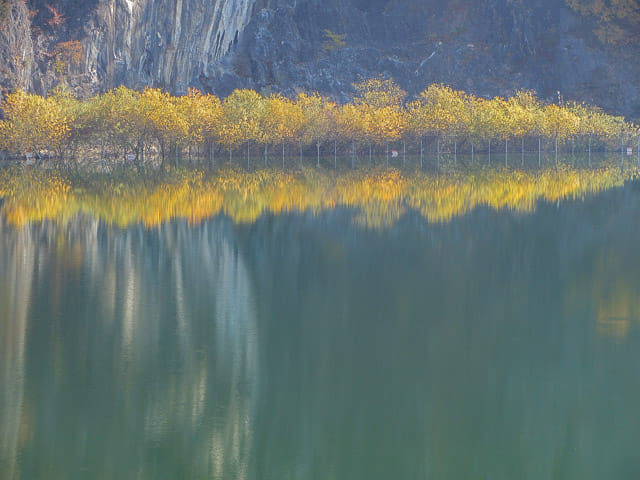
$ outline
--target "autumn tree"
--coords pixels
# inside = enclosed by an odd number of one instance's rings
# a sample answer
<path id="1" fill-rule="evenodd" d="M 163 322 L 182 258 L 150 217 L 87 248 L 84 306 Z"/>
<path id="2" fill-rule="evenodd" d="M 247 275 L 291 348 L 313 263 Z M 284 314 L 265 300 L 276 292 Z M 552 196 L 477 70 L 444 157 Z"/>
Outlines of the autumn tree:
<path id="1" fill-rule="evenodd" d="M 304 121 L 303 107 L 298 103 L 279 95 L 272 95 L 265 100 L 265 113 L 263 122 L 264 138 L 265 144 L 282 145 L 282 160 L 284 166 L 285 150 L 285 143 L 301 137 Z"/>
<path id="2" fill-rule="evenodd" d="M 355 130 L 356 135 L 361 140 L 371 143 L 384 144 L 401 139 L 407 127 L 408 122 L 404 106 L 407 92 L 402 89 L 391 79 L 374 78 L 355 84 L 357 95 L 354 100 L 355 109 L 351 114 L 353 125 L 349 126 Z M 342 115 L 345 120 L 350 117 Z"/>
<path id="3" fill-rule="evenodd" d="M 152 124 L 143 111 L 142 105 L 141 94 L 124 86 L 120 86 L 101 95 L 93 98 L 88 103 L 86 111 L 89 117 L 84 124 L 89 133 L 94 135 L 100 146 L 102 160 L 106 159 L 107 148 L 114 152 L 117 158 L 122 158 L 127 151 L 135 151 L 140 160 L 144 154 L 144 148 L 151 135 Z"/>
<path id="4" fill-rule="evenodd" d="M 453 136 L 454 138 L 461 133 L 463 127 L 467 122 L 469 112 L 464 92 L 455 91 L 449 87 L 441 84 L 437 85 L 432 85 L 422 92 L 418 100 L 418 104 L 413 106 L 413 110 L 417 109 L 422 111 L 413 112 L 424 122 L 424 130 L 437 137 L 438 151 L 438 159 L 440 151 L 440 141 L 443 136 Z"/>
<path id="5" fill-rule="evenodd" d="M 0 121 L 0 147 L 12 153 L 19 154 L 29 151 L 58 151 L 69 135 L 70 130 L 69 121 L 62 106 L 53 98 L 46 98 L 19 90 L 7 96 L 2 106 L 4 120 Z"/>
<path id="6" fill-rule="evenodd" d="M 86 112 L 85 103 L 77 99 L 70 89 L 63 84 L 55 88 L 50 100 L 55 103 L 66 119 L 69 129 L 68 135 L 65 137 L 65 141 L 61 143 L 61 151 L 59 152 L 66 162 L 68 156 L 73 156 L 80 145 L 86 141 Z"/>
<path id="7" fill-rule="evenodd" d="M 518 91 L 514 96 L 508 99 L 506 105 L 507 115 L 510 125 L 510 132 L 514 138 L 521 138 L 521 147 L 522 163 L 524 163 L 524 145 L 525 137 L 537 134 L 541 123 L 541 105 L 534 92 L 530 91 Z"/>
<path id="8" fill-rule="evenodd" d="M 76 40 L 61 42 L 56 45 L 54 49 L 55 69 L 56 73 L 62 77 L 63 77 L 69 73 L 71 67 L 79 65 L 84 55 L 84 50 L 82 44 Z"/>
<path id="9" fill-rule="evenodd" d="M 301 139 L 307 145 L 315 145 L 317 154 L 317 163 L 319 166 L 321 145 L 328 140 L 335 134 L 334 140 L 338 134 L 337 128 L 331 128 L 336 125 L 338 108 L 336 104 L 317 94 L 310 95 L 302 93 L 297 96 L 296 103 L 302 112 Z"/>
<path id="10" fill-rule="evenodd" d="M 473 160 L 475 145 L 478 143 L 486 143 L 491 141 L 493 134 L 493 125 L 492 118 L 491 101 L 481 98 L 477 98 L 473 96 L 467 96 L 467 109 L 469 113 L 468 120 L 468 125 L 466 129 L 466 134 L 471 144 L 472 154 L 472 162 Z"/>
<path id="11" fill-rule="evenodd" d="M 223 113 L 221 102 L 215 95 L 205 95 L 196 89 L 189 89 L 187 95 L 173 98 L 180 117 L 187 122 L 186 129 L 186 135 L 183 142 L 189 146 L 189 154 L 191 157 L 191 148 L 193 144 L 199 148 L 207 141 L 210 142 L 218 139 L 219 128 Z"/>
<path id="12" fill-rule="evenodd" d="M 190 125 L 184 111 L 174 97 L 158 89 L 147 88 L 142 93 L 140 97 L 140 112 L 149 128 L 151 134 L 157 142 L 162 156 L 162 166 L 165 162 L 168 151 L 173 151 L 176 164 L 179 156 L 179 147 L 187 143 L 189 139 L 190 129 Z"/>
<path id="13" fill-rule="evenodd" d="M 594 20 L 596 24 L 595 32 L 599 39 L 604 43 L 613 45 L 622 44 L 640 41 L 640 0 L 567 0 L 568 5 L 577 12 Z"/>
<path id="14" fill-rule="evenodd" d="M 544 111 L 543 130 L 544 134 L 549 138 L 555 139 L 555 161 L 557 166 L 558 160 L 558 142 L 568 139 L 578 131 L 580 121 L 578 116 L 565 107 L 554 104 L 545 107 Z"/>
<path id="15" fill-rule="evenodd" d="M 266 104 L 263 97 L 258 93 L 252 90 L 244 89 L 235 91 L 223 101 L 223 114 L 219 136 L 221 142 L 228 147 L 230 152 L 232 148 L 254 141 L 260 143 L 264 142 L 266 138 L 263 126 L 266 109 Z"/>

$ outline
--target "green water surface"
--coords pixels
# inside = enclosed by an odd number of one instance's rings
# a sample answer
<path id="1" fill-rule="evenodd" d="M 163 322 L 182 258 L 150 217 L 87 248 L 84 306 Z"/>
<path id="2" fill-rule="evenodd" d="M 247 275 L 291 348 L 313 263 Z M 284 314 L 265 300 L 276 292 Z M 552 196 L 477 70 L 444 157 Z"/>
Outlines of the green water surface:
<path id="1" fill-rule="evenodd" d="M 84 216 L 64 225 L 46 223 L 16 228 L 0 222 L 0 479 L 17 479 L 427 479 L 442 480 L 493 479 L 640 479 L 640 192 L 632 185 L 585 200 L 541 205 L 533 215 L 480 209 L 445 224 L 431 224 L 411 211 L 391 227 L 372 231 L 354 221 L 354 211 L 341 209 L 318 214 L 265 215 L 252 225 L 236 225 L 223 216 L 195 225 L 180 220 L 157 228 L 111 228 Z"/>

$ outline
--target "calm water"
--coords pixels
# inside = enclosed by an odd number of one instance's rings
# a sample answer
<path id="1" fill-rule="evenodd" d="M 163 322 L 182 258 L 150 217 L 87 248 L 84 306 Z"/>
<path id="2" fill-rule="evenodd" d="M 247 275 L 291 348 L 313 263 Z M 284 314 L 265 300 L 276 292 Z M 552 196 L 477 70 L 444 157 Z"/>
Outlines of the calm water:
<path id="1" fill-rule="evenodd" d="M 388 230 L 369 230 L 356 222 L 352 211 L 264 217 L 251 226 L 239 226 L 221 217 L 193 227 L 181 220 L 153 230 L 109 228 L 85 217 L 64 227 L 48 223 L 22 229 L 0 225 L 0 479 L 10 479 L 506 479 L 640 479 L 640 249 L 640 192 L 629 186 L 582 202 L 542 205 L 533 216 L 481 209 L 445 225 L 430 225 L 411 212 Z"/>

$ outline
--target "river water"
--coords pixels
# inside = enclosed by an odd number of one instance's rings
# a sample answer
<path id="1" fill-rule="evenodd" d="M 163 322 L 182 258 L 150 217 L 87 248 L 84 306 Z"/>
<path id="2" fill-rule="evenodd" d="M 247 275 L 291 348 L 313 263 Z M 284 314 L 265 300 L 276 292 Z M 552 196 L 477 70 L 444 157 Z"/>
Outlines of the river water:
<path id="1" fill-rule="evenodd" d="M 47 222 L 18 228 L 0 222 L 0 479 L 449 479 L 640 479 L 640 252 L 640 191 L 631 185 L 583 200 L 540 205 L 533 215 L 481 208 L 445 224 L 432 224 L 410 211 L 390 227 L 371 229 L 356 220 L 356 211 L 339 209 L 316 214 L 265 215 L 250 225 L 237 225 L 223 215 L 195 225 L 178 220 L 153 229 L 110 227 L 84 215 L 63 225 Z"/>

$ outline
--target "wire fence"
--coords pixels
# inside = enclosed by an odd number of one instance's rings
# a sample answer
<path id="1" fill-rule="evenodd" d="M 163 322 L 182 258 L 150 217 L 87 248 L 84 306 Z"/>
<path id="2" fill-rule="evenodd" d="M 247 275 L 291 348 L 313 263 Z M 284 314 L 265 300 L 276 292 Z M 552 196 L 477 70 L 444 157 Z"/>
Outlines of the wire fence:
<path id="1" fill-rule="evenodd" d="M 454 136 L 426 136 L 385 143 L 374 143 L 338 140 L 306 145 L 300 142 L 267 145 L 250 142 L 231 148 L 212 143 L 173 149 L 162 158 L 160 150 L 151 144 L 136 152 L 120 148 L 84 149 L 70 149 L 60 152 L 46 152 L 36 155 L 29 152 L 19 156 L 0 155 L 0 166 L 19 164 L 37 167 L 94 168 L 106 171 L 128 165 L 144 168 L 155 168 L 166 165 L 217 168 L 243 168 L 249 170 L 265 168 L 299 168 L 304 165 L 335 169 L 376 167 L 380 166 L 428 170 L 478 166 L 534 169 L 562 165 L 577 168 L 594 168 L 604 165 L 616 165 L 640 168 L 640 136 L 622 136 L 618 138 L 591 135 L 576 137 L 562 141 L 543 137 L 530 137 L 510 139 L 476 141 Z"/>

